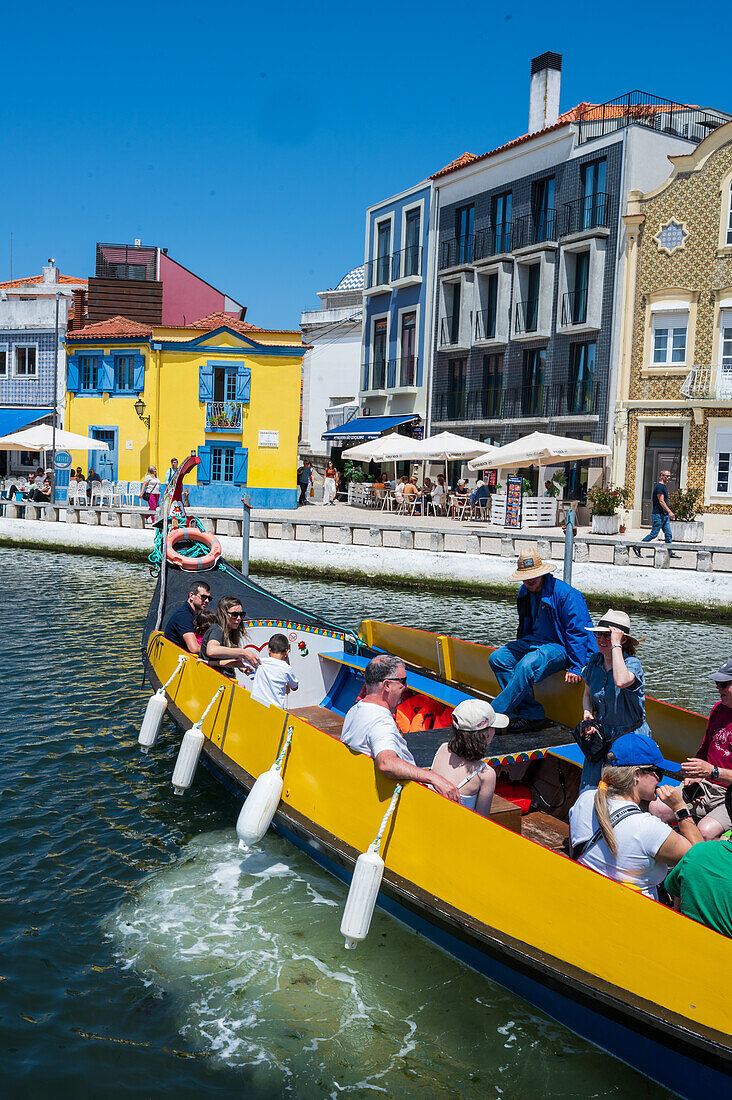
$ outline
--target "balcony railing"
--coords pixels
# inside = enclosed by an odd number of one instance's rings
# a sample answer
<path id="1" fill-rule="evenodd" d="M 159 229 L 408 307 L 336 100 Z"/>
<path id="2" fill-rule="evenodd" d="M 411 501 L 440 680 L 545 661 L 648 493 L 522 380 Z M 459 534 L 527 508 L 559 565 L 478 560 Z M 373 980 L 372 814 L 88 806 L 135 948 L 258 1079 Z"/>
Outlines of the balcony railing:
<path id="1" fill-rule="evenodd" d="M 242 402 L 233 401 L 206 401 L 206 432 L 225 432 L 240 431 L 242 427 Z"/>
<path id="2" fill-rule="evenodd" d="M 578 143 L 583 143 L 632 125 L 639 125 L 698 143 L 712 130 L 724 124 L 728 118 L 711 111 L 688 105 L 679 104 L 638 90 L 633 90 L 623 96 L 599 105 L 588 105 L 576 118 L 579 131 Z"/>
<path id="3" fill-rule="evenodd" d="M 384 255 L 376 258 L 366 263 L 365 268 L 365 285 L 367 289 L 377 286 L 389 285 L 391 277 L 392 259 L 391 255 Z"/>
<path id="4" fill-rule="evenodd" d="M 528 388 L 496 385 L 477 390 L 472 390 L 468 393 L 463 416 L 454 415 L 456 407 L 456 395 L 444 394 L 435 396 L 435 419 L 440 420 L 519 420 L 525 417 L 550 419 L 567 416 L 582 417 L 595 415 L 597 407 L 597 391 L 593 380 L 589 379 L 585 384 L 576 385 L 569 382 Z"/>
<path id="5" fill-rule="evenodd" d="M 597 228 L 609 228 L 610 196 L 606 193 L 594 193 L 563 205 L 561 235 L 568 235 Z"/>
<path id="6" fill-rule="evenodd" d="M 455 346 L 459 345 L 460 339 L 460 319 L 459 314 L 449 314 L 441 318 L 440 325 L 440 346 Z"/>
<path id="7" fill-rule="evenodd" d="M 460 390 L 436 395 L 434 400 L 435 416 L 437 420 L 445 420 L 458 421 L 467 419 L 467 396 L 465 390 Z"/>
<path id="8" fill-rule="evenodd" d="M 156 279 L 156 251 L 154 247 L 132 246 L 122 244 L 98 243 L 96 247 L 96 276 L 100 278 L 151 281 Z"/>
<path id="9" fill-rule="evenodd" d="M 387 371 L 387 385 L 388 389 L 415 387 L 417 375 L 418 357 L 413 355 L 389 360 Z"/>
<path id="10" fill-rule="evenodd" d="M 438 265 L 440 269 L 473 263 L 473 250 L 474 238 L 472 234 L 443 241 L 440 245 L 439 261 Z"/>
<path id="11" fill-rule="evenodd" d="M 496 332 L 496 310 L 491 308 L 482 310 L 476 312 L 475 329 L 475 341 L 494 339 Z"/>
<path id="12" fill-rule="evenodd" d="M 512 245 L 512 224 L 507 222 L 495 224 L 476 231 L 474 239 L 474 260 L 480 260 L 485 259 L 495 255 L 510 252 Z"/>
<path id="13" fill-rule="evenodd" d="M 581 290 L 572 292 L 565 293 L 563 297 L 562 310 L 562 325 L 566 326 L 582 324 L 585 324 L 587 319 L 587 303 L 588 293 L 586 288 Z"/>
<path id="14" fill-rule="evenodd" d="M 514 219 L 512 226 L 512 249 L 517 249 L 539 244 L 545 241 L 556 241 L 558 224 L 557 211 L 553 208 L 548 208 L 535 214 L 530 214 Z"/>
<path id="15" fill-rule="evenodd" d="M 681 386 L 680 391 L 683 396 L 689 400 L 718 400 L 727 402 L 732 401 L 732 361 L 723 361 L 722 365 L 694 365 Z"/>
<path id="16" fill-rule="evenodd" d="M 532 298 L 516 303 L 514 329 L 516 334 L 535 332 L 538 327 L 538 298 Z"/>
<path id="17" fill-rule="evenodd" d="M 392 254 L 392 281 L 411 277 L 421 277 L 422 271 L 422 246 L 411 246 Z"/>
<path id="18" fill-rule="evenodd" d="M 467 402 L 467 420 L 486 419 L 502 419 L 502 401 L 504 392 L 500 384 L 486 388 L 469 392 Z"/>
<path id="19" fill-rule="evenodd" d="M 367 364 L 365 368 L 365 377 L 367 381 L 366 389 L 377 390 L 383 390 L 386 384 L 387 370 L 387 359 L 376 358 L 370 366 L 370 386 L 368 385 L 369 369 Z"/>

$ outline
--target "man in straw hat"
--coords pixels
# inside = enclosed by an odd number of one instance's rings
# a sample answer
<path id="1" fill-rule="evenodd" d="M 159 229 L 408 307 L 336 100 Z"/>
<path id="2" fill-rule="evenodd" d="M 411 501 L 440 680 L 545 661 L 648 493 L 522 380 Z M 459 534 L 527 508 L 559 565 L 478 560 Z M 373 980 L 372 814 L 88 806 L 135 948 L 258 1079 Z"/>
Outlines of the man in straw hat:
<path id="1" fill-rule="evenodd" d="M 540 730 L 548 724 L 543 707 L 533 697 L 533 685 L 553 673 L 564 669 L 566 683 L 578 683 L 590 655 L 597 651 L 594 635 L 588 631 L 592 623 L 584 597 L 578 590 L 553 576 L 555 566 L 542 560 L 535 546 L 519 556 L 517 568 L 510 579 L 521 583 L 517 601 L 519 623 L 516 641 L 504 645 L 490 655 L 489 662 L 502 690 L 494 701 L 495 710 L 511 717 L 510 731 L 517 732 Z"/>

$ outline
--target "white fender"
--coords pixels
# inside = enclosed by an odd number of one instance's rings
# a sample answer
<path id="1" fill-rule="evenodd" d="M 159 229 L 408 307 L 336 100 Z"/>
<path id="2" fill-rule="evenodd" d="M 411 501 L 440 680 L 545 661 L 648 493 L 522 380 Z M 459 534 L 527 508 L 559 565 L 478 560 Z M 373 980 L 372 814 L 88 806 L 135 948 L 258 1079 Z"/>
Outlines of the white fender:
<path id="1" fill-rule="evenodd" d="M 367 937 L 385 866 L 384 861 L 377 853 L 370 849 L 358 857 L 348 894 L 340 929 L 345 938 L 345 948 L 352 949 Z"/>
<path id="2" fill-rule="evenodd" d="M 191 786 L 196 770 L 205 738 L 200 728 L 195 725 L 186 731 L 183 737 L 176 762 L 172 778 L 172 783 L 175 794 L 181 795 Z"/>
<path id="3" fill-rule="evenodd" d="M 238 817 L 236 828 L 240 849 L 246 850 L 251 844 L 259 841 L 266 833 L 270 825 L 280 800 L 283 787 L 283 780 L 275 764 L 270 769 L 259 776 L 253 785 L 243 805 Z"/>
<path id="4" fill-rule="evenodd" d="M 167 709 L 167 698 L 164 692 L 158 691 L 149 698 L 138 738 L 138 742 L 143 753 L 147 754 L 150 748 L 155 746 L 160 730 L 163 718 Z"/>

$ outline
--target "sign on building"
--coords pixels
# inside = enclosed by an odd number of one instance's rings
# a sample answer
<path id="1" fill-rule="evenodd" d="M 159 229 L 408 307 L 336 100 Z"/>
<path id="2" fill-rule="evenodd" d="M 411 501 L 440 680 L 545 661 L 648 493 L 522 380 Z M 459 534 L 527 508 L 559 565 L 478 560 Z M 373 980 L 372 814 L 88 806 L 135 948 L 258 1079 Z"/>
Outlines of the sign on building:
<path id="1" fill-rule="evenodd" d="M 279 448 L 279 430 L 261 430 L 260 428 L 258 435 L 258 445 L 261 447 L 268 447 Z"/>
<path id="2" fill-rule="evenodd" d="M 72 456 L 67 450 L 60 450 L 56 452 L 55 459 L 55 468 L 59 470 L 65 470 L 70 468 L 72 464 Z"/>
<path id="3" fill-rule="evenodd" d="M 505 521 L 504 526 L 508 528 L 520 528 L 521 522 L 522 480 L 520 476 L 512 475 L 507 478 L 506 503 Z"/>

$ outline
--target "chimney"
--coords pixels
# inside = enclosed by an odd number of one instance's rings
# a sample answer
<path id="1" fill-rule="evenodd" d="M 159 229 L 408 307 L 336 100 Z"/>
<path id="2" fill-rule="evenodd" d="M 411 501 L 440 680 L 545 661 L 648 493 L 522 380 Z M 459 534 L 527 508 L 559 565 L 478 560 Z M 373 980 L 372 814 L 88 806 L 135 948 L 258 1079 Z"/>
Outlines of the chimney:
<path id="1" fill-rule="evenodd" d="M 547 52 L 531 60 L 529 124 L 528 133 L 534 133 L 558 122 L 560 93 L 562 55 L 551 52 Z"/>
<path id="2" fill-rule="evenodd" d="M 43 266 L 43 282 L 46 284 L 57 284 L 59 281 L 59 272 L 56 266 L 53 258 L 48 258 L 48 266 Z"/>

